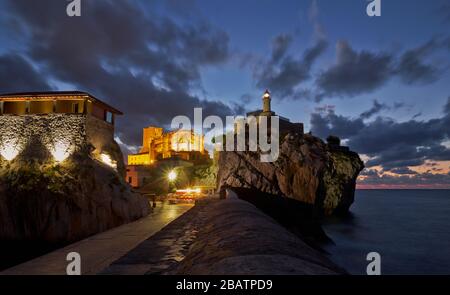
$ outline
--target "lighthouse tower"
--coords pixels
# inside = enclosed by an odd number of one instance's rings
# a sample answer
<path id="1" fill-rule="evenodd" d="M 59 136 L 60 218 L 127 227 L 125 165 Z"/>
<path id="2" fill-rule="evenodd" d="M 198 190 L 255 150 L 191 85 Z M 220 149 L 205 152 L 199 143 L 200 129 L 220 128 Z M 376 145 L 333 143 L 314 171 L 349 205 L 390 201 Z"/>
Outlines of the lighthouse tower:
<path id="1" fill-rule="evenodd" d="M 272 114 L 271 107 L 271 98 L 269 90 L 266 89 L 266 90 L 262 98 L 263 100 L 263 110 L 262 115 L 270 115 Z"/>

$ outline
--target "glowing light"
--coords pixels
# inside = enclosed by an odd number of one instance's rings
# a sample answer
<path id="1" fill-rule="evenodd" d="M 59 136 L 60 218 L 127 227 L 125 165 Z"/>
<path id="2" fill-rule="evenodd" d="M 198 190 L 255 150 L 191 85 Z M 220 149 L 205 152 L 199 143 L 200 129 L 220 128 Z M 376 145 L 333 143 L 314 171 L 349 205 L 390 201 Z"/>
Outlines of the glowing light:
<path id="1" fill-rule="evenodd" d="M 66 142 L 60 141 L 59 141 L 55 143 L 53 147 L 50 151 L 54 158 L 56 162 L 63 162 L 71 153 L 70 144 Z"/>
<path id="2" fill-rule="evenodd" d="M 0 153 L 2 157 L 9 161 L 13 160 L 19 153 L 20 152 L 19 148 L 16 147 L 18 146 L 11 144 L 13 143 L 5 143 L 0 149 Z"/>
<path id="3" fill-rule="evenodd" d="M 198 194 L 201 193 L 201 189 L 199 188 L 188 188 L 186 189 L 179 189 L 175 192 L 180 193 L 186 193 L 190 194 L 194 193 Z"/>
<path id="4" fill-rule="evenodd" d="M 105 153 L 102 153 L 100 156 L 101 161 L 105 164 L 115 169 L 117 169 L 117 162 L 113 160 L 112 160 L 111 156 Z"/>
<path id="5" fill-rule="evenodd" d="M 169 181 L 171 181 L 171 182 L 176 180 L 177 176 L 177 175 L 176 171 L 173 170 L 169 172 L 167 176 Z"/>

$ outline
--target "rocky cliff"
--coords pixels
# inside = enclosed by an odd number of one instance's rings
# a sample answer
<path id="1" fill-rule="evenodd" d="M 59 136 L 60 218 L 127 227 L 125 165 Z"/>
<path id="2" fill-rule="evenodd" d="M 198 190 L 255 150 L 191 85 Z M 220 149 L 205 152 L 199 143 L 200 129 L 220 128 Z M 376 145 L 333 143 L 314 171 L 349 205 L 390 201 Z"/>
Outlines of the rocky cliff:
<path id="1" fill-rule="evenodd" d="M 253 152 L 221 152 L 219 157 L 218 188 L 223 191 L 224 187 L 247 188 L 266 193 L 294 199 L 307 204 L 311 204 L 321 214 L 329 215 L 347 212 L 353 202 L 356 178 L 364 166 L 358 154 L 341 147 L 334 147 L 325 143 L 320 139 L 308 134 L 301 135 L 294 133 L 289 133 L 280 140 L 280 153 L 276 162 L 270 163 L 264 163 L 260 161 L 259 153 Z"/>
<path id="2" fill-rule="evenodd" d="M 0 241 L 43 241 L 49 243 L 69 243 L 122 224 L 135 220 L 148 214 L 150 209 L 147 200 L 143 197 L 132 192 L 117 171 L 82 152 L 77 152 L 61 164 L 49 162 L 36 162 L 20 156 L 10 162 L 0 159 Z"/>

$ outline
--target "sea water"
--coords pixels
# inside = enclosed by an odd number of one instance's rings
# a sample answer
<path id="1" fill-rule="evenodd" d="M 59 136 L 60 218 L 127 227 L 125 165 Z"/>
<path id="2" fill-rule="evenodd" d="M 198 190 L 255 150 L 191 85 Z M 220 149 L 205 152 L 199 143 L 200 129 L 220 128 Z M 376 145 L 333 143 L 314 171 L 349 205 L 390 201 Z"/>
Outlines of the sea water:
<path id="1" fill-rule="evenodd" d="M 366 260 L 367 254 L 371 252 L 378 252 L 381 256 L 381 274 L 450 274 L 450 190 L 356 190 L 355 201 L 350 210 L 352 214 L 345 218 L 330 218 L 324 222 L 324 229 L 335 244 L 328 244 L 323 247 L 329 254 L 331 259 L 352 274 L 366 274 L 367 265 L 371 262 Z"/>

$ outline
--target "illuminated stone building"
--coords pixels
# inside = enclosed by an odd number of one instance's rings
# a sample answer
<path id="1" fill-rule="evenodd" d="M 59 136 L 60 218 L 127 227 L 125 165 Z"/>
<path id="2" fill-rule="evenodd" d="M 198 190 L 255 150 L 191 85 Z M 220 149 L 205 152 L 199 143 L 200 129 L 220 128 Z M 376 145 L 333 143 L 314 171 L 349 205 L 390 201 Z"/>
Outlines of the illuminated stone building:
<path id="1" fill-rule="evenodd" d="M 128 163 L 126 180 L 134 187 L 141 187 L 150 177 L 151 170 L 160 164 L 166 164 L 170 162 L 171 166 L 186 166 L 204 163 L 210 159 L 208 153 L 204 148 L 204 135 L 195 134 L 192 130 L 178 130 L 166 132 L 160 127 L 149 126 L 143 129 L 143 138 L 142 147 L 138 153 L 128 155 Z"/>
<path id="2" fill-rule="evenodd" d="M 196 134 L 190 130 L 181 130 L 166 132 L 164 132 L 162 128 L 151 126 L 143 129 L 143 142 L 142 147 L 139 153 L 128 155 L 128 165 L 150 165 L 159 160 L 174 158 L 178 158 L 187 161 L 197 161 L 209 156 L 208 155 L 204 148 L 204 136 Z"/>
<path id="3" fill-rule="evenodd" d="M 24 157 L 45 161 L 51 158 L 57 162 L 61 162 L 78 150 L 90 145 L 93 157 L 124 172 L 123 162 L 119 146 L 114 140 L 114 125 L 116 116 L 123 114 L 118 110 L 87 93 L 75 91 L 73 92 L 44 92 L 5 94 L 0 95 L 0 154 L 2 159 L 10 161 L 20 155 Z"/>

